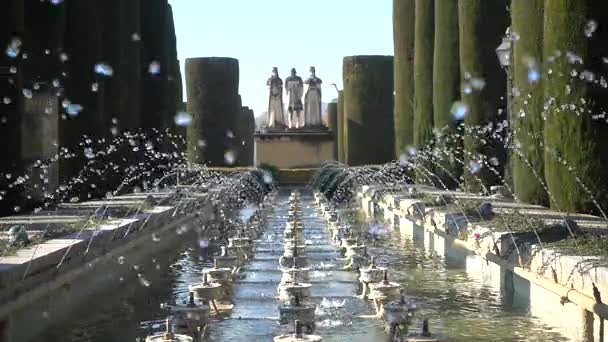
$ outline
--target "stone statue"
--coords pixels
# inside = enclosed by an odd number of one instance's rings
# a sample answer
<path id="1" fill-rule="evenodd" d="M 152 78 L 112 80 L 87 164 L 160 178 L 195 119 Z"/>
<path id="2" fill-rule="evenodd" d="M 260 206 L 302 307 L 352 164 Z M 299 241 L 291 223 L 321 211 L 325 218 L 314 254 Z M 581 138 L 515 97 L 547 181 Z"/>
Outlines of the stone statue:
<path id="1" fill-rule="evenodd" d="M 288 97 L 289 125 L 289 128 L 299 128 L 304 127 L 304 117 L 302 114 L 303 108 L 302 101 L 303 91 L 304 86 L 302 78 L 296 75 L 296 69 L 292 67 L 291 74 L 285 81 L 286 93 Z"/>
<path id="2" fill-rule="evenodd" d="M 305 125 L 309 127 L 319 127 L 323 126 L 321 117 L 322 113 L 322 95 L 321 88 L 322 80 L 316 77 L 316 72 L 315 67 L 310 67 L 310 77 L 304 82 L 307 87 L 305 94 L 304 117 Z"/>
<path id="3" fill-rule="evenodd" d="M 286 127 L 285 122 L 283 107 L 283 101 L 282 97 L 283 89 L 283 83 L 282 79 L 278 76 L 278 70 L 275 66 L 272 71 L 272 76 L 268 79 L 267 84 L 269 91 L 269 103 L 267 127 L 270 128 L 280 128 L 282 129 Z"/>

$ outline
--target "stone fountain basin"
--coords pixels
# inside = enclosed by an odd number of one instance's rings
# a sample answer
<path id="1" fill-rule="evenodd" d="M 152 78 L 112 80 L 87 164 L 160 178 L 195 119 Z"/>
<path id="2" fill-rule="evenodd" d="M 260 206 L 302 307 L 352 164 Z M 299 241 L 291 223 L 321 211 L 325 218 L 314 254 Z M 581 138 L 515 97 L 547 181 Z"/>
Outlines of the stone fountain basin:
<path id="1" fill-rule="evenodd" d="M 378 283 L 382 281 L 384 273 L 387 269 L 383 267 L 378 267 L 374 268 L 364 268 L 360 269 L 360 275 L 359 279 L 361 282 L 372 283 Z"/>
<path id="2" fill-rule="evenodd" d="M 290 269 L 284 269 L 280 271 L 282 271 L 282 275 L 281 282 L 283 284 L 289 283 L 293 283 L 294 279 L 293 275 L 296 274 L 296 280 L 308 281 L 310 278 L 310 269 L 308 268 L 292 268 Z"/>
<path id="3" fill-rule="evenodd" d="M 220 282 L 225 282 L 232 281 L 232 268 L 221 268 L 217 267 L 219 268 L 213 268 L 204 270 L 203 273 L 204 273 L 208 274 L 211 279 L 212 280 Z"/>
<path id="4" fill-rule="evenodd" d="M 295 257 L 283 257 L 279 260 L 279 264 L 281 268 L 282 269 L 301 268 L 305 268 L 310 265 L 309 264 L 308 258 L 304 256 L 299 256 Z"/>
<path id="5" fill-rule="evenodd" d="M 189 342 L 193 341 L 193 338 L 185 335 L 174 334 L 172 338 L 166 338 L 164 333 L 147 337 L 145 341 L 148 342 Z"/>
<path id="6" fill-rule="evenodd" d="M 200 326 L 208 323 L 209 321 L 210 310 L 209 306 L 201 304 L 193 307 L 187 306 L 167 306 L 173 316 L 174 322 L 177 326 L 187 326 L 191 322 Z"/>
<path id="7" fill-rule="evenodd" d="M 322 337 L 321 336 L 313 335 L 303 335 L 300 337 L 294 336 L 296 335 L 281 335 L 276 337 L 275 337 L 273 341 L 276 342 L 318 342 L 322 341 Z"/>
<path id="8" fill-rule="evenodd" d="M 292 284 L 283 284 L 278 287 L 279 300 L 285 301 L 290 300 L 298 296 L 301 298 L 306 298 L 310 297 L 310 290 L 312 285 L 308 283 L 299 283 L 295 284 L 291 283 Z"/>
<path id="9" fill-rule="evenodd" d="M 370 293 L 369 298 L 374 299 L 390 301 L 400 299 L 401 294 L 400 291 L 401 287 L 398 283 L 390 282 L 386 283 L 382 282 L 380 283 L 370 284 Z"/>
<path id="10" fill-rule="evenodd" d="M 301 304 L 301 305 L 284 304 L 284 305 L 279 306 L 279 320 L 280 324 L 289 324 L 297 320 L 301 321 L 305 325 L 309 325 L 315 323 L 315 314 L 316 306 L 314 305 Z"/>
<path id="11" fill-rule="evenodd" d="M 345 258 L 349 258 L 355 256 L 363 256 L 367 255 L 367 247 L 365 246 L 350 246 L 346 248 Z"/>
<path id="12" fill-rule="evenodd" d="M 422 336 L 420 335 L 416 335 L 407 337 L 406 342 L 448 342 L 449 340 L 448 336 L 443 334 L 431 334 L 431 336 L 429 337 Z"/>
<path id="13" fill-rule="evenodd" d="M 402 324 L 411 322 L 412 318 L 413 320 L 415 307 L 408 303 L 402 303 L 399 299 L 398 301 L 392 302 L 384 306 L 384 317 L 386 322 L 390 324 Z"/>
<path id="14" fill-rule="evenodd" d="M 196 299 L 213 300 L 218 299 L 222 297 L 221 290 L 221 284 L 210 282 L 206 284 L 198 284 L 190 286 L 189 290 L 195 293 L 194 294 Z"/>
<path id="15" fill-rule="evenodd" d="M 235 256 L 217 256 L 219 257 L 215 257 L 215 262 L 218 268 L 233 268 L 238 266 L 239 262 L 239 258 Z"/>

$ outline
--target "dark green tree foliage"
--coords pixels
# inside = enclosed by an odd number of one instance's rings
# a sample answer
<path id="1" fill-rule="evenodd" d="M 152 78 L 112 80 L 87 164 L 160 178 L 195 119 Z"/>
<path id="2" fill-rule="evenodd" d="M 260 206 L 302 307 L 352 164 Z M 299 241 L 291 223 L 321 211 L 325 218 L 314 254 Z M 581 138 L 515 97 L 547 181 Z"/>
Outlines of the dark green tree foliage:
<path id="1" fill-rule="evenodd" d="M 141 35 L 143 47 L 142 56 L 143 63 L 142 92 L 142 110 L 143 112 L 142 127 L 146 129 L 150 129 L 154 128 L 161 129 L 167 128 L 167 118 L 170 114 L 166 112 L 167 107 L 166 104 L 167 98 L 163 95 L 167 88 L 166 84 L 168 80 L 170 65 L 167 60 L 167 47 L 166 43 L 167 31 L 168 0 L 146 0 L 141 2 L 141 15 L 142 33 Z M 159 72 L 149 72 L 154 71 L 152 66 L 156 65 L 160 66 Z"/>
<path id="2" fill-rule="evenodd" d="M 414 145 L 419 148 L 429 146 L 433 140 L 433 61 L 434 29 L 434 0 L 416 0 L 415 27 L 415 46 L 414 69 L 415 100 L 414 123 Z"/>
<path id="3" fill-rule="evenodd" d="M 544 177 L 543 111 L 544 99 L 541 74 L 543 46 L 544 0 L 512 0 L 511 10 L 513 35 L 517 37 L 513 42 L 513 88 L 518 89 L 519 95 L 514 97 L 511 120 L 513 137 L 518 150 L 512 154 L 513 185 L 515 194 L 519 200 L 529 203 L 547 205 L 548 201 L 548 195 L 543 187 Z M 543 177 L 540 182 L 536 177 Z"/>
<path id="4" fill-rule="evenodd" d="M 122 61 L 124 57 L 123 53 L 124 43 L 123 36 L 130 36 L 125 23 L 129 19 L 125 17 L 126 13 L 122 10 L 121 3 L 124 0 L 98 0 L 100 10 L 101 36 L 102 42 L 101 55 L 99 61 L 111 66 L 113 70 L 113 76 L 103 78 L 99 85 L 103 90 L 103 105 L 104 135 L 109 136 L 111 127 L 114 126 L 113 121 L 118 119 L 118 126 L 122 127 L 122 120 L 125 116 L 124 99 L 122 98 L 129 97 L 129 92 L 125 90 L 126 77 L 129 76 L 123 68 Z"/>
<path id="5" fill-rule="evenodd" d="M 605 1 L 585 0 L 547 0 L 545 4 L 544 47 L 544 61 L 547 75 L 544 84 L 546 103 L 544 134 L 545 150 L 545 175 L 547 184 L 552 195 L 551 204 L 555 209 L 571 211 L 598 211 L 587 192 L 576 182 L 577 177 L 605 208 L 607 190 L 605 166 L 608 161 L 605 147 L 608 143 L 608 132 L 604 118 L 595 121 L 593 117 L 606 111 L 608 94 L 603 86 L 590 82 L 601 75 L 591 76 L 605 68 L 602 58 L 606 56 L 608 48 L 605 43 L 608 35 L 608 5 Z"/>
<path id="6" fill-rule="evenodd" d="M 67 76 L 65 83 L 65 98 L 73 104 L 81 106 L 83 110 L 75 115 L 65 115 L 65 120 L 60 120 L 59 131 L 59 145 L 68 148 L 77 154 L 76 158 L 62 161 L 60 165 L 60 174 L 65 179 L 69 179 L 82 169 L 84 162 L 83 152 L 79 145 L 83 134 L 92 137 L 100 137 L 105 134 L 103 114 L 103 92 L 101 86 L 97 92 L 92 91 L 92 84 L 100 82 L 104 79 L 94 72 L 95 65 L 101 61 L 102 51 L 102 27 L 99 4 L 99 0 L 80 0 L 65 2 L 66 11 L 65 50 L 69 59 L 66 64 Z"/>
<path id="7" fill-rule="evenodd" d="M 23 109 L 23 97 L 20 92 L 23 84 L 23 74 L 21 70 L 21 58 L 10 58 L 4 52 L 14 38 L 22 38 L 24 31 L 24 4 L 22 0 L 10 0 L 3 3 L 3 7 L 0 13 L 0 45 L 3 49 L 0 55 L 0 76 L 0 97 L 12 100 L 8 105 L 3 100 L 0 104 L 0 118 L 4 119 L 0 125 L 0 142 L 4 147 L 0 155 L 0 174 L 0 187 L 6 190 L 9 180 L 3 175 L 7 173 L 18 174 L 21 160 L 21 132 L 17 128 L 21 123 L 21 116 Z M 4 195 L 6 203 L 17 203 L 16 194 L 9 193 Z M 12 205 L 1 205 L 0 214 L 4 215 L 12 213 Z M 11 66 L 17 67 L 17 73 L 13 74 L 7 69 Z"/>
<path id="8" fill-rule="evenodd" d="M 225 166 L 225 154 L 230 147 L 230 143 L 227 134 L 234 126 L 234 122 L 240 109 L 238 93 L 239 79 L 239 67 L 238 60 L 230 58 L 191 58 L 186 60 L 186 83 L 188 103 L 188 112 L 192 115 L 193 121 L 188 127 L 188 159 L 195 163 L 205 163 L 210 166 Z"/>
<path id="9" fill-rule="evenodd" d="M 182 101 L 181 92 L 181 75 L 177 51 L 177 45 L 174 21 L 172 8 L 169 4 L 167 7 L 167 23 L 165 27 L 166 32 L 165 45 L 165 57 L 167 68 L 166 82 L 164 83 L 165 89 L 163 93 L 164 101 L 164 110 L 165 114 L 163 127 L 170 128 L 176 133 L 180 131 L 180 127 L 177 127 L 174 123 L 174 117 L 177 111 L 178 103 Z"/>
<path id="10" fill-rule="evenodd" d="M 461 176 L 462 168 L 457 162 L 450 158 L 455 155 L 461 157 L 461 140 L 457 135 L 456 127 L 458 123 L 451 111 L 453 104 L 460 99 L 460 79 L 458 17 L 458 0 L 435 0 L 435 36 L 433 71 L 433 123 L 441 138 L 436 143 L 436 147 L 447 153 L 441 154 L 437 162 L 442 166 L 435 169 L 436 173 L 447 187 L 456 187 L 457 179 Z"/>
<path id="11" fill-rule="evenodd" d="M 244 139 L 243 152 L 244 158 L 242 159 L 245 166 L 254 166 L 255 163 L 254 158 L 254 143 L 255 145 L 254 135 L 256 127 L 255 126 L 255 118 L 254 111 L 248 108 L 245 119 L 247 124 Z"/>
<path id="12" fill-rule="evenodd" d="M 338 159 L 341 163 L 345 161 L 345 134 L 344 136 L 345 128 L 345 123 L 344 100 L 344 94 L 343 90 L 339 90 L 338 101 L 337 125 L 336 140 L 338 148 Z"/>
<path id="13" fill-rule="evenodd" d="M 460 64 L 462 79 L 462 99 L 467 108 L 467 112 L 464 120 L 466 131 L 464 142 L 465 158 L 465 184 L 470 191 L 482 191 L 482 184 L 488 186 L 498 183 L 498 179 L 485 162 L 493 166 L 500 175 L 504 164 L 504 144 L 499 137 L 495 136 L 497 122 L 506 119 L 498 116 L 498 110 L 504 104 L 502 100 L 506 93 L 506 76 L 499 64 L 495 51 L 509 25 L 509 19 L 505 3 L 501 1 L 471 0 L 463 0 L 458 2 L 459 12 L 459 26 Z"/>
<path id="14" fill-rule="evenodd" d="M 346 152 L 346 162 L 352 166 L 383 163 L 394 159 L 393 92 L 393 56 L 351 56 L 344 58 L 343 67 L 344 89 L 344 107 L 346 124 L 345 139 L 347 143 Z"/>
<path id="15" fill-rule="evenodd" d="M 414 121 L 414 51 L 415 29 L 415 0 L 393 0 L 394 56 L 394 89 L 395 93 L 394 104 L 394 118 L 395 136 L 396 154 L 399 155 L 406 153 L 406 147 L 413 145 L 414 133 L 413 125 Z"/>
<path id="16" fill-rule="evenodd" d="M 123 23 L 122 35 L 120 36 L 122 57 L 119 64 L 119 68 L 122 76 L 121 86 L 123 94 L 128 96 L 121 96 L 121 116 L 119 119 L 119 127 L 124 130 L 131 130 L 141 127 L 142 117 L 142 103 L 141 99 L 142 91 L 142 76 L 144 71 L 142 67 L 142 42 L 140 41 L 142 32 L 141 17 L 141 0 L 121 0 Z"/>
<path id="17" fill-rule="evenodd" d="M 338 134 L 337 135 L 338 127 L 338 105 L 336 102 L 328 103 L 327 111 L 327 115 L 328 125 L 334 134 L 334 158 L 338 159 L 337 158 L 338 152 L 338 145 L 337 147 L 338 138 L 337 140 Z"/>
<path id="18" fill-rule="evenodd" d="M 50 83 L 55 79 L 60 79 L 62 70 L 60 56 L 62 52 L 66 25 L 65 8 L 65 4 L 54 5 L 47 1 L 43 2 L 36 0 L 23 0 L 25 8 L 25 29 L 23 39 L 24 47 L 24 52 L 27 53 L 28 58 L 23 62 L 25 70 L 25 85 L 28 86 L 35 82 L 43 82 Z"/>

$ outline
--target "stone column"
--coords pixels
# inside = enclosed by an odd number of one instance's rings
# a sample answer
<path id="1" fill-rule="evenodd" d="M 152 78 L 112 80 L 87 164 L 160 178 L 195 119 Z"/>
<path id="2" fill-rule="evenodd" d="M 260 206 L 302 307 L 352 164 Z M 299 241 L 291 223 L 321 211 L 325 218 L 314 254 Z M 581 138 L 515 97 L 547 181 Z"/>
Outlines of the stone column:
<path id="1" fill-rule="evenodd" d="M 191 58 L 186 60 L 186 83 L 188 103 L 188 110 L 193 119 L 188 128 L 188 158 L 190 162 L 204 164 L 215 167 L 225 166 L 225 154 L 229 147 L 229 139 L 226 134 L 233 126 L 239 110 L 238 96 L 239 76 L 239 67 L 238 60 L 231 58 L 213 57 L 209 58 Z"/>
<path id="2" fill-rule="evenodd" d="M 488 134 L 477 133 L 482 129 L 506 118 L 498 116 L 498 110 L 505 105 L 506 87 L 506 76 L 499 63 L 495 50 L 500 43 L 509 24 L 509 17 L 504 3 L 492 1 L 478 0 L 459 1 L 459 34 L 462 99 L 467 108 L 464 120 L 466 128 L 470 133 L 465 134 L 464 148 L 465 152 L 465 183 L 468 190 L 475 192 L 482 191 L 482 183 L 487 187 L 498 183 L 497 177 L 483 162 L 492 160 L 500 174 L 504 164 L 504 144 Z"/>
<path id="3" fill-rule="evenodd" d="M 395 91 L 394 110 L 395 136 L 396 152 L 397 156 L 406 153 L 406 147 L 413 145 L 414 99 L 414 50 L 415 28 L 415 0 L 393 0 L 394 55 L 394 84 Z"/>
<path id="4" fill-rule="evenodd" d="M 338 155 L 338 145 L 337 147 L 338 139 L 338 103 L 334 102 L 328 104 L 327 110 L 327 114 L 328 126 L 334 135 L 334 157 L 337 161 Z"/>
<path id="5" fill-rule="evenodd" d="M 345 161 L 345 143 L 344 139 L 345 123 L 344 100 L 344 94 L 343 90 L 339 90 L 337 113 L 336 142 L 338 150 L 338 159 L 341 163 Z"/>
<path id="6" fill-rule="evenodd" d="M 385 163 L 394 158 L 393 95 L 394 84 L 393 79 L 393 56 L 352 56 L 344 58 L 343 67 L 344 89 L 344 106 L 346 125 L 345 135 L 346 147 L 346 162 L 352 166 Z"/>

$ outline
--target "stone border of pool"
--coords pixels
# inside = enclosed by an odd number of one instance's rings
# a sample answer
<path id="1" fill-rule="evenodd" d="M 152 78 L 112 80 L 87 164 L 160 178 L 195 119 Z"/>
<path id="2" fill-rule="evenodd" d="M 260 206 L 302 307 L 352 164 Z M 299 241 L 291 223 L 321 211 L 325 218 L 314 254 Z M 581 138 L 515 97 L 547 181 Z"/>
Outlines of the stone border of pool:
<path id="1" fill-rule="evenodd" d="M 462 215 L 444 210 L 439 207 L 425 207 L 422 200 L 410 197 L 405 189 L 398 191 L 382 186 L 362 186 L 357 193 L 363 212 L 369 217 L 374 217 L 375 205 L 383 211 L 384 220 L 393 223 L 398 219 L 400 228 L 413 232 L 415 227 L 421 228 L 426 233 L 432 233 L 445 239 L 445 244 L 454 245 L 473 253 L 561 297 L 563 301 L 574 303 L 604 319 L 608 318 L 608 305 L 595 302 L 591 281 L 580 276 L 578 272 L 583 260 L 590 260 L 594 257 L 587 257 L 560 255 L 557 250 L 546 248 L 542 251 L 538 245 L 527 242 L 518 245 L 522 259 L 518 258 L 516 253 L 511 253 L 501 256 L 501 251 L 508 251 L 515 248 L 508 232 L 499 232 L 489 229 L 481 224 L 472 223 L 472 227 L 467 227 L 472 234 L 467 234 L 467 240 L 462 240 L 458 238 L 456 225 L 461 226 L 466 223 Z M 492 202 L 496 209 L 504 208 L 517 209 L 522 213 L 543 216 L 549 221 L 555 221 L 563 214 L 538 206 L 533 206 L 496 198 L 483 197 L 468 193 L 445 191 L 426 186 L 415 186 L 418 193 L 435 195 L 448 194 L 460 198 L 474 198 Z M 608 267 L 594 267 L 590 274 L 600 293 L 608 294 Z M 572 219 L 582 226 L 605 227 L 606 223 L 600 218 L 588 215 L 570 215 L 567 219 Z M 434 250 L 433 242 L 425 237 L 424 242 L 426 248 Z"/>

